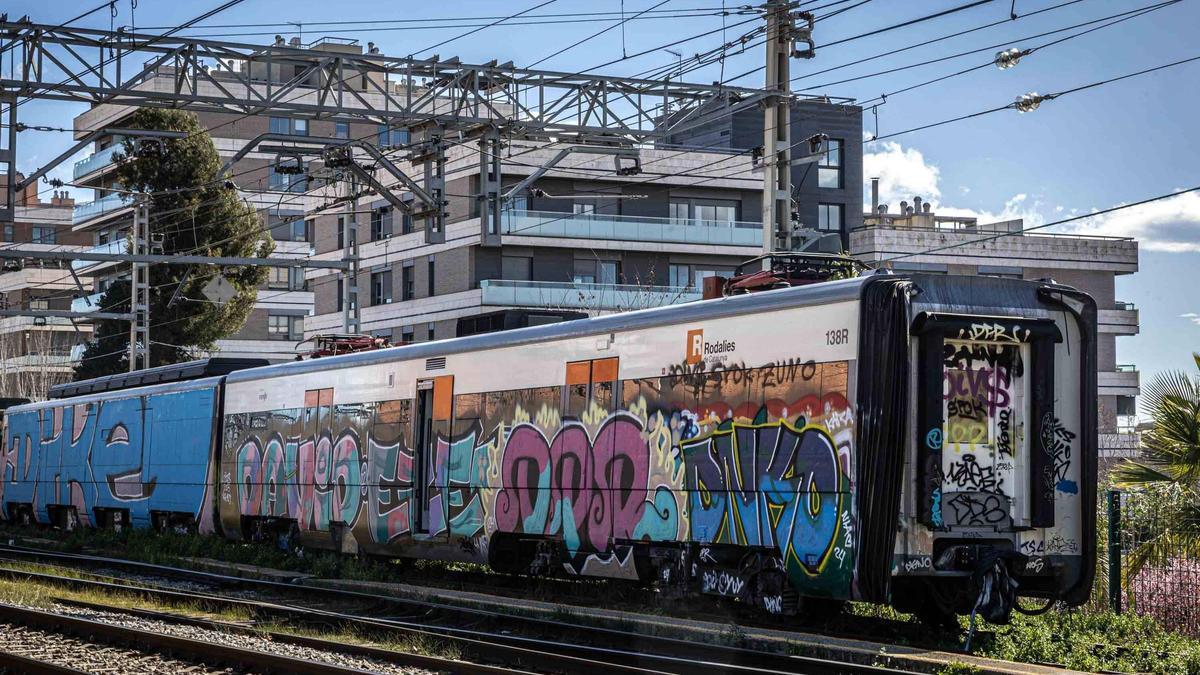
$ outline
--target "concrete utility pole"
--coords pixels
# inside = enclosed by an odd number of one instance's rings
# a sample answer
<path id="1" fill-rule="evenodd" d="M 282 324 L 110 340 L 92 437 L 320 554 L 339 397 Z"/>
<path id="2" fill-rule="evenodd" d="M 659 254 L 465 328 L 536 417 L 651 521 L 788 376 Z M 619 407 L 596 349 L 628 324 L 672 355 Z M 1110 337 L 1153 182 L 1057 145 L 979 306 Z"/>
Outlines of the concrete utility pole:
<path id="1" fill-rule="evenodd" d="M 357 180 L 351 175 L 348 184 L 351 198 L 349 205 L 348 220 L 344 221 L 343 234 L 343 260 L 349 265 L 343 276 L 343 332 L 349 334 L 358 334 L 361 329 L 361 319 L 359 299 L 359 244 L 357 219 L 359 202 Z"/>
<path id="2" fill-rule="evenodd" d="M 130 326 L 129 372 L 150 368 L 150 303 L 149 264 L 135 261 L 131 266 L 131 292 L 130 296 L 132 320 Z M 131 234 L 131 253 L 135 255 L 146 255 L 148 251 L 149 229 L 149 200 L 144 197 L 139 197 L 134 212 L 133 228 Z"/>
<path id="3" fill-rule="evenodd" d="M 794 56 L 809 58 L 813 55 L 811 38 L 812 16 L 806 13 L 792 14 L 788 0 L 770 0 L 766 5 L 767 30 L 766 35 L 766 74 L 765 89 L 773 93 L 766 103 L 764 121 L 763 174 L 763 254 L 767 255 L 776 250 L 792 250 L 790 103 L 790 59 Z M 807 42 L 810 48 L 802 52 L 795 52 L 794 43 L 797 39 Z M 807 24 L 802 30 L 796 28 L 796 17 L 806 20 Z M 769 269 L 770 263 L 764 259 L 764 269 Z"/>

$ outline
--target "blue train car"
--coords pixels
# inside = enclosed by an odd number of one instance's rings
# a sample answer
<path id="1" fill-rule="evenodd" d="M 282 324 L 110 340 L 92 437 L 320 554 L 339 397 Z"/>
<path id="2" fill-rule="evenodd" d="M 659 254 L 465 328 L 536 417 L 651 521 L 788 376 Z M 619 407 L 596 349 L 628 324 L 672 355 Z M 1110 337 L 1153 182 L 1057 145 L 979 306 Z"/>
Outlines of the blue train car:
<path id="1" fill-rule="evenodd" d="M 0 444 L 0 516 L 17 522 L 49 524 L 68 529 L 78 526 L 120 527 L 193 527 L 205 533 L 213 530 L 214 445 L 222 377 L 190 380 L 15 406 L 5 411 L 5 428 Z"/>

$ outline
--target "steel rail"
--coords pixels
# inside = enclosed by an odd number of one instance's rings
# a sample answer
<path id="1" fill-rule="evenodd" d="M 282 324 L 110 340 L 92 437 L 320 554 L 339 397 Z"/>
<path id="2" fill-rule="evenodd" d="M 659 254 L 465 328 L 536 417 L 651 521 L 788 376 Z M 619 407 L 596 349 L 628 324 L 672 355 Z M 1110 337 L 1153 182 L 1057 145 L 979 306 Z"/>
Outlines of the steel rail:
<path id="1" fill-rule="evenodd" d="M 112 606 L 101 603 L 62 598 L 52 598 L 55 603 L 92 610 L 124 614 L 145 619 L 193 627 L 267 638 L 274 642 L 291 644 L 303 647 L 375 659 L 401 665 L 443 671 L 484 675 L 510 675 L 530 672 L 507 668 L 409 652 L 404 652 L 367 645 L 339 642 L 313 637 L 268 630 L 240 623 L 192 617 L 179 614 L 134 608 Z"/>
<path id="2" fill-rule="evenodd" d="M 88 675 L 87 671 L 80 670 L 66 666 L 44 662 L 25 656 L 0 649 L 0 671 L 5 672 L 19 673 L 27 675 Z"/>
<path id="3" fill-rule="evenodd" d="M 5 621 L 110 644 L 133 645 L 140 651 L 147 651 L 168 653 L 178 659 L 180 654 L 187 661 L 210 664 L 228 664 L 273 672 L 285 672 L 303 675 L 360 675 L 369 671 L 321 662 L 301 659 L 149 631 L 7 604 L 0 604 Z"/>
<path id="4" fill-rule="evenodd" d="M 509 630 L 516 621 L 567 635 L 608 638 L 599 644 L 583 644 L 408 621 L 374 617 L 286 604 L 80 579 L 0 568 L 0 574 L 42 579 L 54 583 L 168 597 L 190 602 L 206 602 L 245 609 L 253 612 L 312 622 L 352 623 L 376 629 L 388 629 L 435 638 L 456 640 L 470 651 L 504 650 L 517 659 L 535 654 L 557 660 L 558 667 L 565 665 L 578 669 L 585 661 L 594 672 L 644 672 L 648 669 L 665 669 L 669 672 L 790 672 L 886 674 L 905 671 L 812 657 L 769 653 L 747 649 L 650 635 L 642 635 L 611 629 L 539 619 L 420 601 L 413 601 L 323 587 L 259 581 L 147 564 L 135 563 L 135 567 L 169 574 L 173 570 L 191 578 L 208 577 L 210 582 L 234 582 L 294 592 L 318 592 L 338 598 L 406 605 L 425 610 L 446 610 L 459 614 L 459 619 L 473 617 L 497 619 Z M 113 565 L 123 561 L 99 557 L 94 564 Z M 655 651 L 629 651 L 628 646 L 635 640 L 639 648 Z M 78 561 L 88 557 L 72 554 L 59 554 Z M 626 663 L 644 663 L 646 667 L 618 665 Z M 0 547 L 0 552 L 13 552 L 5 547 Z"/>

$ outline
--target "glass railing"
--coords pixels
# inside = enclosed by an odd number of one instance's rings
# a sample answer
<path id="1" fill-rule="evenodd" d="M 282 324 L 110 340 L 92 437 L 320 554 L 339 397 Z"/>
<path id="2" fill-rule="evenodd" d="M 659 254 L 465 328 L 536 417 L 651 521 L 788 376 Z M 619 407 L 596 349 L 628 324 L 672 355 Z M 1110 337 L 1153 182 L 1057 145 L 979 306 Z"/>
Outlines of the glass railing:
<path id="1" fill-rule="evenodd" d="M 1132 311 L 1137 309 L 1135 304 L 1131 302 L 1121 301 L 1114 301 L 1114 308 L 1118 310 Z"/>
<path id="2" fill-rule="evenodd" d="M 701 299 L 701 291 L 692 287 L 652 286 L 563 282 L 523 281 L 517 280 L 484 280 L 479 283 L 482 291 L 482 304 L 490 306 L 536 307 L 606 311 L 629 311 L 694 301 Z"/>
<path id="3" fill-rule="evenodd" d="M 113 254 L 125 254 L 128 250 L 127 239 L 121 238 L 116 240 L 87 249 L 86 252 L 90 253 Z M 97 261 L 81 260 L 75 260 L 71 262 L 71 267 L 76 271 L 105 263 Z"/>
<path id="4" fill-rule="evenodd" d="M 87 157 L 74 163 L 73 178 L 78 179 L 113 163 L 113 159 L 114 155 L 119 153 L 123 154 L 124 147 L 123 143 L 114 143 L 114 144 Z"/>
<path id="5" fill-rule="evenodd" d="M 133 200 L 130 195 L 119 193 L 114 193 L 91 202 L 74 205 L 72 216 L 72 224 L 78 224 L 97 216 L 131 205 Z"/>
<path id="6" fill-rule="evenodd" d="M 717 245 L 762 246 L 762 226 L 759 222 L 644 217 L 593 213 L 582 214 L 540 211 L 517 210 L 504 212 L 501 226 L 503 235 L 597 239 L 649 242 L 666 242 Z"/>
<path id="7" fill-rule="evenodd" d="M 1117 364 L 1115 368 L 1115 372 L 1128 373 L 1137 372 L 1137 368 L 1135 364 Z"/>

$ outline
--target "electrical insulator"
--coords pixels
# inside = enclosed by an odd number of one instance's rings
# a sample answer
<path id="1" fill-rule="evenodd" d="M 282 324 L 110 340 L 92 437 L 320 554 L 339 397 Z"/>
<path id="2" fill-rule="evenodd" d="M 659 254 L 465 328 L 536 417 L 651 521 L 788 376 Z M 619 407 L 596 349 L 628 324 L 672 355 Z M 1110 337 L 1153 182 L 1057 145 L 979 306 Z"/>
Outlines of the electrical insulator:
<path id="1" fill-rule="evenodd" d="M 1021 58 L 1026 54 L 1022 51 L 1014 47 L 1007 50 L 1001 51 L 997 53 L 994 62 L 997 67 L 1002 70 L 1011 68 L 1017 65 Z"/>
<path id="2" fill-rule="evenodd" d="M 1014 105 L 1017 111 L 1021 113 L 1032 112 L 1038 108 L 1044 97 L 1034 92 L 1022 95 L 1017 98 Z"/>

